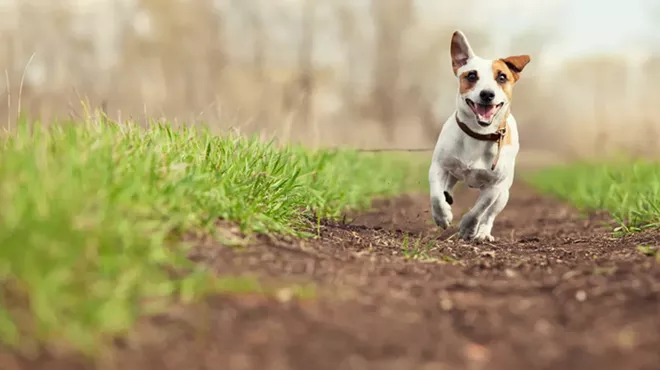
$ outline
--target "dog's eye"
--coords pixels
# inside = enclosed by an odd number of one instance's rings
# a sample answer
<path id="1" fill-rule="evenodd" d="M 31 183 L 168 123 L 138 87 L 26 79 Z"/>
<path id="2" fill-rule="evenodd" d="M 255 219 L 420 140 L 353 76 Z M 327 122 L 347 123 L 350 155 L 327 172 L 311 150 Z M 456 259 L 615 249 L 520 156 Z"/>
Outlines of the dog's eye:
<path id="1" fill-rule="evenodd" d="M 478 80 L 478 76 L 476 72 L 474 71 L 472 71 L 468 73 L 467 74 L 465 77 L 469 82 L 475 82 Z"/>
<path id="2" fill-rule="evenodd" d="M 501 73 L 500 73 L 497 78 L 497 80 L 499 83 L 503 83 L 507 82 L 508 78 L 505 74 Z"/>

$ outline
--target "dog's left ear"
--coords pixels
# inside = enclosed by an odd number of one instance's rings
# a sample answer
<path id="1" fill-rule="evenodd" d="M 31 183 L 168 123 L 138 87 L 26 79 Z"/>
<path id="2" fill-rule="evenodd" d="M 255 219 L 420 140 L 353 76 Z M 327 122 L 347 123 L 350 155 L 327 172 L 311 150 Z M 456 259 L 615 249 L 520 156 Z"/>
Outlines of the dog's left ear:
<path id="1" fill-rule="evenodd" d="M 452 68 L 455 75 L 458 69 L 466 64 L 473 56 L 474 58 L 474 53 L 466 37 L 459 29 L 453 33 L 451 41 L 450 50 L 451 57 L 452 63 Z"/>
<path id="2" fill-rule="evenodd" d="M 522 72 L 525 67 L 530 61 L 530 55 L 518 55 L 516 56 L 512 56 L 502 59 L 507 66 L 511 71 L 515 80 L 517 81 L 521 72 Z"/>

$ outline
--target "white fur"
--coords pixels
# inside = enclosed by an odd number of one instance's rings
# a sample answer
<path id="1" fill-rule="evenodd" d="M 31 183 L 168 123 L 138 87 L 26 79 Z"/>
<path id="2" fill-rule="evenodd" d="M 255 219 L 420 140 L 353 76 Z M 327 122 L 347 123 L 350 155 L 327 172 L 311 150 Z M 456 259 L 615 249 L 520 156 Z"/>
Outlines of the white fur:
<path id="1" fill-rule="evenodd" d="M 451 225 L 453 217 L 450 204 L 446 201 L 444 192 L 450 194 L 457 181 L 464 181 L 469 187 L 480 189 L 480 194 L 474 206 L 463 217 L 459 225 L 459 235 L 462 239 L 480 242 L 494 240 L 491 232 L 495 218 L 505 207 L 509 198 L 509 190 L 513 182 L 516 157 L 519 151 L 519 139 L 516 121 L 512 114 L 508 114 L 508 132 L 511 137 L 511 145 L 503 146 L 495 170 L 491 169 L 497 150 L 497 142 L 475 140 L 464 133 L 456 122 L 456 116 L 474 132 L 483 134 L 494 133 L 505 116 L 510 104 L 506 95 L 494 79 L 492 69 L 493 61 L 480 58 L 474 54 L 463 34 L 458 31 L 458 37 L 463 37 L 466 64 L 457 70 L 456 76 L 460 76 L 463 71 L 477 70 L 480 77 L 476 87 L 462 96 L 459 91 L 456 98 L 457 109 L 445 122 L 438 137 L 429 171 L 430 193 L 433 220 L 439 227 L 446 228 Z M 476 102 L 479 98 L 479 92 L 487 87 L 495 92 L 494 104 L 505 103 L 493 119 L 488 127 L 479 126 L 475 115 L 465 101 L 466 97 Z"/>

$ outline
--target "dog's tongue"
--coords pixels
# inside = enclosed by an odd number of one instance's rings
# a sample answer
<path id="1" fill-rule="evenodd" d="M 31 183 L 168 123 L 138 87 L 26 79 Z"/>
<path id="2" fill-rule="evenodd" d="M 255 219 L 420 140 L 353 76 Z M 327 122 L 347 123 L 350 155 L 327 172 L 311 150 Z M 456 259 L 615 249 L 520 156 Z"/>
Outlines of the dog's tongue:
<path id="1" fill-rule="evenodd" d="M 494 105 L 486 105 L 488 106 L 477 104 L 476 107 L 476 113 L 483 118 L 490 120 L 493 115 L 496 111 L 496 106 Z"/>

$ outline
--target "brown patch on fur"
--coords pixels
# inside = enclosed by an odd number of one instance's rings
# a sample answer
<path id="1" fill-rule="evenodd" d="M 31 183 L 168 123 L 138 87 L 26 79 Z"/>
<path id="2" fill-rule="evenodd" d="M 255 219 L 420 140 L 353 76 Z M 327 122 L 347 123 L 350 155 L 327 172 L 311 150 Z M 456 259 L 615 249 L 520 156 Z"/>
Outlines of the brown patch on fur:
<path id="1" fill-rule="evenodd" d="M 524 67 L 529 63 L 530 59 L 529 55 L 520 55 L 500 59 L 493 61 L 492 67 L 493 73 L 493 77 L 498 83 L 511 102 L 513 86 L 517 81 Z M 499 82 L 498 77 L 502 74 L 506 76 L 506 82 Z"/>
<path id="2" fill-rule="evenodd" d="M 461 74 L 459 78 L 459 91 L 461 95 L 462 95 L 470 91 L 475 87 L 478 80 L 474 82 L 472 82 L 467 79 L 467 75 L 471 72 L 474 72 L 472 71 L 466 71 Z"/>
<path id="3" fill-rule="evenodd" d="M 513 86 L 518 78 L 515 73 L 511 70 L 503 59 L 497 59 L 499 60 L 494 60 L 492 65 L 493 77 L 498 84 L 501 88 L 507 97 L 510 102 L 512 98 Z M 504 74 L 507 78 L 505 82 L 501 83 L 498 79 L 500 74 Z"/>
<path id="4" fill-rule="evenodd" d="M 511 145 L 512 143 L 510 128 L 510 127 L 507 122 L 506 127 L 506 132 L 503 141 L 502 145 L 505 146 Z"/>
<path id="5" fill-rule="evenodd" d="M 505 134 L 502 140 L 502 146 L 504 146 L 511 145 L 512 141 L 511 137 L 510 126 L 508 125 L 508 121 L 510 113 L 511 112 L 507 111 L 504 116 L 498 128 L 501 129 L 501 128 L 505 128 Z"/>
<path id="6" fill-rule="evenodd" d="M 492 69 L 493 71 L 493 77 L 498 83 L 507 97 L 509 101 L 512 101 L 513 87 L 519 78 L 521 73 L 525 66 L 529 63 L 530 59 L 529 55 L 517 55 L 493 61 Z M 512 141 L 511 137 L 510 128 L 508 124 L 509 112 L 507 112 L 502 122 L 503 126 L 500 127 L 506 127 L 505 135 L 502 141 L 502 146 L 511 145 Z M 506 76 L 506 81 L 500 82 L 498 78 L 502 74 Z"/>
<path id="7" fill-rule="evenodd" d="M 518 55 L 516 56 L 511 56 L 503 59 L 509 68 L 515 75 L 516 80 L 518 79 L 519 75 L 530 61 L 530 55 Z"/>
<path id="8" fill-rule="evenodd" d="M 511 136 L 510 127 L 508 124 L 509 112 L 507 111 L 498 129 L 505 128 L 504 136 L 498 141 L 497 146 L 498 144 L 497 153 L 493 163 L 492 168 L 493 169 L 496 167 L 499 160 L 502 148 L 506 146 L 511 145 L 512 141 Z"/>

